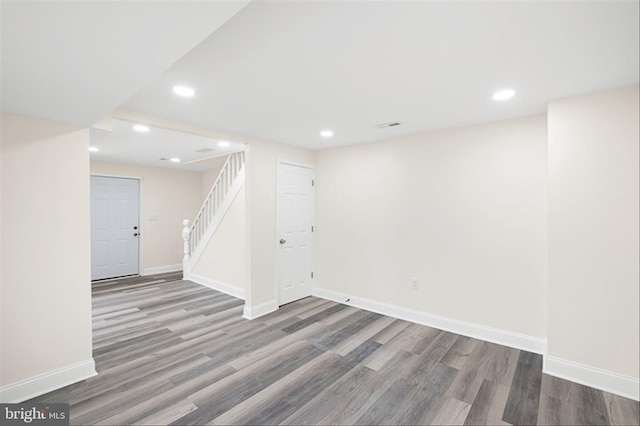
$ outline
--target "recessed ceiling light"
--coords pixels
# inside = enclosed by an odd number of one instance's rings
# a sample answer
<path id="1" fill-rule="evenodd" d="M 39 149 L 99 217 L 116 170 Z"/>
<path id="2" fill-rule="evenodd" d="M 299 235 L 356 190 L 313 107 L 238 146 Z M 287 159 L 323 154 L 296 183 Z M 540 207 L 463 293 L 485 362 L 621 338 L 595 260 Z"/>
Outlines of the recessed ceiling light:
<path id="1" fill-rule="evenodd" d="M 191 97 L 195 95 L 195 91 L 191 88 L 186 86 L 173 86 L 173 91 L 176 95 L 184 97 Z"/>
<path id="2" fill-rule="evenodd" d="M 175 163 L 179 163 L 181 161 L 180 158 L 179 158 L 173 157 L 175 158 L 171 158 L 170 161 Z"/>
<path id="3" fill-rule="evenodd" d="M 511 89 L 504 89 L 506 90 L 501 90 L 493 94 L 492 99 L 497 101 L 510 99 L 511 98 L 515 95 L 515 91 Z"/>
<path id="4" fill-rule="evenodd" d="M 137 124 L 133 126 L 133 129 L 139 132 L 149 132 L 149 130 L 150 130 L 148 126 L 140 124 Z"/>
<path id="5" fill-rule="evenodd" d="M 100 150 L 97 147 L 91 146 L 87 149 L 91 152 L 97 152 Z"/>
<path id="6" fill-rule="evenodd" d="M 320 132 L 320 135 L 323 137 L 328 138 L 333 136 L 333 132 L 330 130 L 324 130 Z"/>
<path id="7" fill-rule="evenodd" d="M 218 144 L 218 146 L 222 148 L 226 148 L 230 146 L 230 143 L 226 141 L 219 141 Z"/>

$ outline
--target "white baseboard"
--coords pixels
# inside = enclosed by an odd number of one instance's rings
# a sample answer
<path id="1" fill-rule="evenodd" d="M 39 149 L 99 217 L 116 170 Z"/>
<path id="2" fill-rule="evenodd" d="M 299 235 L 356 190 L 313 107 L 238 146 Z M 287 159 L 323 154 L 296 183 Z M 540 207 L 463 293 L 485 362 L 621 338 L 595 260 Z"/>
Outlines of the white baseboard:
<path id="1" fill-rule="evenodd" d="M 547 374 L 615 394 L 629 398 L 638 401 L 640 398 L 640 383 L 639 379 L 604 370 L 567 360 L 547 355 L 544 357 L 543 366 L 543 372 Z"/>
<path id="2" fill-rule="evenodd" d="M 278 309 L 277 301 L 273 300 L 271 301 L 254 306 L 249 306 L 245 304 L 243 312 L 243 318 L 251 320 L 275 311 Z"/>
<path id="3" fill-rule="evenodd" d="M 0 389 L 0 403 L 18 403 L 86 379 L 97 375 L 93 358 L 88 360 L 61 368 L 5 386 Z"/>
<path id="4" fill-rule="evenodd" d="M 546 347 L 546 339 L 522 334 L 441 316 L 389 304 L 316 287 L 312 290 L 314 296 L 346 304 L 370 311 L 420 324 L 502 345 L 540 354 L 544 354 Z M 344 302 L 349 299 L 348 303 Z"/>
<path id="5" fill-rule="evenodd" d="M 190 273 L 188 279 L 191 281 L 196 283 L 232 296 L 240 299 L 244 300 L 245 291 L 241 288 L 206 277 L 199 275 L 200 274 Z"/>
<path id="6" fill-rule="evenodd" d="M 143 273 L 144 276 L 149 275 L 181 271 L 183 269 L 183 265 L 181 264 L 176 264 L 174 265 L 168 265 L 157 267 L 144 268 Z"/>

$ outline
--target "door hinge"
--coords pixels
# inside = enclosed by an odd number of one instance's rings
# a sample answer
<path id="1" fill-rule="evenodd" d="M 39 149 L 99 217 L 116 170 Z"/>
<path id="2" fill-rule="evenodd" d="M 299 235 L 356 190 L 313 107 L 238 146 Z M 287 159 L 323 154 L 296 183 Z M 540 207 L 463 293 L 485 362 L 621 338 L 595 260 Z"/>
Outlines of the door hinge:
<path id="1" fill-rule="evenodd" d="M 314 232 L 314 226 L 311 227 L 311 232 Z"/>
<path id="2" fill-rule="evenodd" d="M 312 271 L 311 273 L 311 277 L 313 280 L 314 276 L 314 274 Z"/>
<path id="3" fill-rule="evenodd" d="M 315 186 L 315 180 L 312 180 L 312 186 Z"/>

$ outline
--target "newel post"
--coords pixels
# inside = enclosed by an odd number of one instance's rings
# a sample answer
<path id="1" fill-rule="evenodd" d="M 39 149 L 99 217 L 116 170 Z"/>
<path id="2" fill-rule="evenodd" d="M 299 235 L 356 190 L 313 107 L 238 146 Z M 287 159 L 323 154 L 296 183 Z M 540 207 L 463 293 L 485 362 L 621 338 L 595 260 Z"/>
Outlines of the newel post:
<path id="1" fill-rule="evenodd" d="M 183 224 L 182 237 L 184 241 L 184 246 L 183 269 L 183 279 L 189 279 L 189 263 L 191 251 L 190 249 L 190 245 L 191 229 L 189 225 L 189 219 L 184 219 Z"/>

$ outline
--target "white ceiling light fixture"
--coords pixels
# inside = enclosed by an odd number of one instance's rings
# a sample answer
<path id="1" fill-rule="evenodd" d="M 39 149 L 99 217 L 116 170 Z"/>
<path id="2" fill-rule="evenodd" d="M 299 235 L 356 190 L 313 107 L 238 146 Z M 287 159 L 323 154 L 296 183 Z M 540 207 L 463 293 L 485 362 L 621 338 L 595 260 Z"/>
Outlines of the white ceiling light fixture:
<path id="1" fill-rule="evenodd" d="M 320 135 L 325 138 L 329 138 L 333 136 L 334 135 L 333 131 L 329 130 L 324 130 L 320 132 Z"/>
<path id="2" fill-rule="evenodd" d="M 515 91 L 511 89 L 504 89 L 499 91 L 498 91 L 493 94 L 492 97 L 493 100 L 500 101 L 507 100 L 513 98 L 515 95 Z"/>
<path id="3" fill-rule="evenodd" d="M 133 126 L 133 129 L 138 132 L 144 133 L 149 132 L 150 128 L 148 126 L 140 124 L 137 124 Z"/>
<path id="4" fill-rule="evenodd" d="M 97 147 L 91 146 L 87 149 L 91 152 L 97 152 L 100 150 Z"/>
<path id="5" fill-rule="evenodd" d="M 182 97 L 192 97 L 195 95 L 195 91 L 191 88 L 187 86 L 177 85 L 179 86 L 174 86 L 173 89 L 174 94 L 175 94 Z"/>
<path id="6" fill-rule="evenodd" d="M 226 141 L 219 141 L 218 144 L 218 146 L 222 148 L 226 148 L 230 146 L 230 143 Z"/>
<path id="7" fill-rule="evenodd" d="M 169 160 L 174 163 L 179 163 L 181 161 L 180 158 L 179 158 L 174 157 Z"/>

